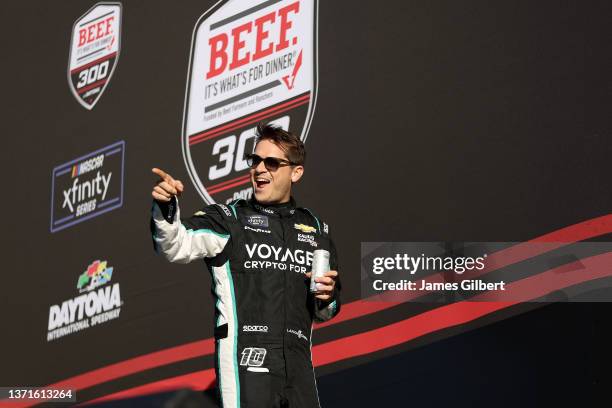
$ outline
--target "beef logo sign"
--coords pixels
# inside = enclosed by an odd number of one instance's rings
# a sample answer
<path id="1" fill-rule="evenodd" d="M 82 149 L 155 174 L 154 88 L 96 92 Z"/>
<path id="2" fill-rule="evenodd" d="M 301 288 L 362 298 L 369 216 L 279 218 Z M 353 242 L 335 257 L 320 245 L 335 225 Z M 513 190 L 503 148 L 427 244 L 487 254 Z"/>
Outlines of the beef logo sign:
<path id="1" fill-rule="evenodd" d="M 275 0 L 261 1 L 221 0 L 199 18 L 193 31 L 188 79 L 186 89 L 182 136 L 183 157 L 191 179 L 202 198 L 208 203 L 226 203 L 237 198 L 249 198 L 252 193 L 245 154 L 253 152 L 256 126 L 259 122 L 270 122 L 297 134 L 305 142 L 315 108 L 317 85 L 317 0 Z"/>
<path id="2" fill-rule="evenodd" d="M 52 172 L 51 211 L 50 231 L 54 233 L 122 206 L 123 202 L 123 193 L 125 142 L 120 141 L 55 167 Z"/>
<path id="3" fill-rule="evenodd" d="M 75 22 L 72 30 L 68 71 L 68 80 L 71 91 L 79 103 L 88 110 L 92 109 L 104 91 L 114 71 L 119 57 L 121 34 L 121 3 L 109 2 L 102 2 L 96 4 Z"/>

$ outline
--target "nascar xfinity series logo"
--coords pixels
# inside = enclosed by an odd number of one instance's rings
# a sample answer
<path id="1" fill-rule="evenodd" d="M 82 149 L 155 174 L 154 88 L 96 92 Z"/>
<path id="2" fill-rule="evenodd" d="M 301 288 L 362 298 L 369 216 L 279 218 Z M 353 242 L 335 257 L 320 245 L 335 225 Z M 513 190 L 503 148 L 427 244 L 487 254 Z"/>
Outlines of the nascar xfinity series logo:
<path id="1" fill-rule="evenodd" d="M 183 155 L 188 172 L 199 193 L 207 203 L 226 203 L 237 198 L 249 198 L 252 193 L 245 155 L 253 151 L 256 126 L 258 122 L 267 121 L 300 135 L 302 140 L 306 139 L 316 103 L 317 80 L 316 25 L 318 4 L 316 0 L 286 0 L 242 1 L 222 0 L 204 14 L 196 24 L 193 35 L 182 133 Z"/>
<path id="2" fill-rule="evenodd" d="M 105 261 L 95 260 L 87 268 L 77 279 L 76 287 L 80 295 L 50 307 L 49 314 L 47 341 L 51 341 L 70 334 L 87 329 L 95 325 L 101 324 L 119 317 L 122 303 L 120 295 L 120 288 L 119 283 L 109 284 L 113 275 L 113 268 Z"/>
<path id="3" fill-rule="evenodd" d="M 122 206 L 123 198 L 123 181 L 125 142 L 121 141 L 68 162 L 54 168 L 52 174 L 51 220 L 50 231 L 56 232 L 91 218 Z"/>
<path id="4" fill-rule="evenodd" d="M 71 91 L 79 103 L 90 111 L 94 106 L 104 91 L 115 69 L 119 55 L 121 35 L 121 4 L 101 2 L 95 5 L 75 22 L 72 30 L 68 71 L 68 80 Z"/>

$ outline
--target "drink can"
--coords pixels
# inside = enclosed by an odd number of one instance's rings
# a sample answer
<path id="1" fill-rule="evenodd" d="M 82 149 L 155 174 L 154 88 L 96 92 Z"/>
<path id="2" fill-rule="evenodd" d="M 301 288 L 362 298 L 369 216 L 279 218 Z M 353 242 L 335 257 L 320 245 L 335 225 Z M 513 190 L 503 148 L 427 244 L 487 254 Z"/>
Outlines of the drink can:
<path id="1" fill-rule="evenodd" d="M 329 251 L 322 249 L 318 249 L 313 252 L 312 271 L 311 279 L 310 284 L 310 293 L 317 293 L 318 291 L 316 285 L 315 278 L 321 277 L 330 270 L 330 265 L 329 263 L 330 255 Z"/>

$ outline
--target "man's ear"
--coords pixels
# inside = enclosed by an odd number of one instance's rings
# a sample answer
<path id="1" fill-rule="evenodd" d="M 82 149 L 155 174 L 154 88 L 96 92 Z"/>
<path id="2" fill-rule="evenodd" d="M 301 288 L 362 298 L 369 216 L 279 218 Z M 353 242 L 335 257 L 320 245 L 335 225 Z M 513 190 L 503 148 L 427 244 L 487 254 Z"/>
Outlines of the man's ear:
<path id="1" fill-rule="evenodd" d="M 292 170 L 291 177 L 292 183 L 295 183 L 299 181 L 302 176 L 304 172 L 304 167 L 300 165 L 296 165 Z"/>

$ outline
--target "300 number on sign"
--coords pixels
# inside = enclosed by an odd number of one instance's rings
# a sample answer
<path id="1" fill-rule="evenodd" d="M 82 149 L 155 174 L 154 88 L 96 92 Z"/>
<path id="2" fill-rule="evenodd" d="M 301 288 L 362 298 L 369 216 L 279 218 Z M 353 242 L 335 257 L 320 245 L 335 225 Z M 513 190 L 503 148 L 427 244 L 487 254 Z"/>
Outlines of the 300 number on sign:
<path id="1" fill-rule="evenodd" d="M 246 153 L 246 148 L 248 144 L 252 146 L 248 141 L 255 138 L 255 126 L 242 132 L 239 138 L 235 135 L 229 135 L 216 141 L 213 146 L 212 151 L 213 156 L 218 156 L 218 163 L 209 167 L 208 178 L 212 181 L 227 176 L 233 171 L 240 172 L 249 169 L 245 157 Z M 285 116 L 271 122 L 272 125 L 279 126 L 285 130 L 289 130 L 289 116 Z"/>
<path id="2" fill-rule="evenodd" d="M 109 62 L 108 60 L 101 63 L 85 69 L 79 73 L 79 80 L 76 86 L 78 90 L 79 89 L 87 85 L 89 85 L 99 80 L 104 79 L 108 74 Z"/>

